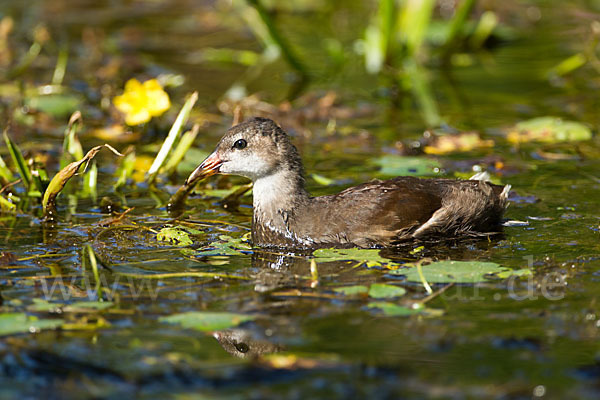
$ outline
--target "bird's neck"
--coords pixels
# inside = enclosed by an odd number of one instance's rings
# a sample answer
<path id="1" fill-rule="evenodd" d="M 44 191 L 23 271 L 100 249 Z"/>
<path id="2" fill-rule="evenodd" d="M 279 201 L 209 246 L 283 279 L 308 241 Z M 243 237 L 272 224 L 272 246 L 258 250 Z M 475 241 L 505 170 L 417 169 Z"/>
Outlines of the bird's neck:
<path id="1" fill-rule="evenodd" d="M 304 179 L 301 172 L 296 171 L 291 168 L 281 168 L 272 174 L 260 178 L 255 181 L 253 187 L 253 203 L 255 219 L 263 220 L 267 221 L 277 219 L 277 217 L 287 213 L 289 215 L 298 211 L 298 209 L 306 205 L 310 197 L 304 186 Z"/>
<path id="2" fill-rule="evenodd" d="M 301 173 L 292 169 L 280 169 L 275 173 L 258 179 L 254 182 L 253 191 L 253 216 L 252 237 L 253 243 L 257 246 L 308 246 L 312 245 L 312 239 L 298 234 L 298 222 L 306 217 L 306 212 L 309 207 L 311 199 L 304 187 L 304 180 Z"/>

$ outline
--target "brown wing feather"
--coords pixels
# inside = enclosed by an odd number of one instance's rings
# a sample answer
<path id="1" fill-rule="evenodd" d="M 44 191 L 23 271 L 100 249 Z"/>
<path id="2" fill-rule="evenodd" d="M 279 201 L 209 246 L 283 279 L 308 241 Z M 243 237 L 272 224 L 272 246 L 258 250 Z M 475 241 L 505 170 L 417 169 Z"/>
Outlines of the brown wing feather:
<path id="1" fill-rule="evenodd" d="M 311 211 L 305 214 L 311 218 L 295 224 L 298 234 L 312 237 L 317 245 L 331 243 L 354 245 L 365 247 L 378 246 L 386 246 L 415 237 L 415 231 L 420 239 L 430 234 L 467 233 L 475 226 L 485 222 L 486 227 L 491 226 L 499 221 L 505 203 L 498 199 L 503 187 L 477 181 L 459 181 L 447 179 L 421 179 L 410 177 L 399 177 L 391 180 L 383 181 L 376 180 L 349 188 L 337 194 L 312 198 Z M 489 212 L 493 221 L 488 221 L 488 217 L 482 217 L 481 212 Z M 433 216 L 444 217 L 438 221 Z M 476 205 L 471 212 L 470 204 Z M 458 211 L 453 215 L 453 208 Z"/>

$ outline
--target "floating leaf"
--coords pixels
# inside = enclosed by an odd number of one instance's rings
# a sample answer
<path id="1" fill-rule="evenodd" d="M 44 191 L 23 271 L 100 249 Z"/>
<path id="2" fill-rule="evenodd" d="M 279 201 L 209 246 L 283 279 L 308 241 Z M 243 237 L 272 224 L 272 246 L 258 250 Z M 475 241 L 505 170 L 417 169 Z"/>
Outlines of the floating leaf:
<path id="1" fill-rule="evenodd" d="M 592 135 L 591 129 L 582 123 L 571 121 L 566 121 L 556 117 L 547 116 L 532 119 L 518 123 L 508 133 L 507 138 L 510 142 L 517 143 L 534 141 L 551 143 L 569 141 L 578 141 L 591 139 Z"/>
<path id="2" fill-rule="evenodd" d="M 85 310 L 96 311 L 104 310 L 114 306 L 114 303 L 109 301 L 79 301 L 68 304 L 64 303 L 56 303 L 41 299 L 33 299 L 33 304 L 26 308 L 29 309 L 27 310 L 41 312 L 54 312 L 58 311 L 62 312 L 85 311 Z"/>
<path id="3" fill-rule="evenodd" d="M 349 286 L 332 289 L 336 292 L 349 296 L 364 294 L 366 294 L 369 290 L 366 286 L 360 285 L 356 285 L 352 286 Z"/>
<path id="4" fill-rule="evenodd" d="M 81 99 L 77 96 L 69 94 L 48 94 L 44 95 L 34 96 L 26 99 L 26 103 L 29 107 L 51 115 L 56 118 L 61 118 L 70 115 L 80 107 Z"/>
<path id="5" fill-rule="evenodd" d="M 418 309 L 414 309 L 388 302 L 372 302 L 368 304 L 368 308 L 376 308 L 382 310 L 386 316 L 407 316 L 417 314 L 422 311 Z"/>
<path id="6" fill-rule="evenodd" d="M 528 268 L 523 268 L 525 269 L 520 269 L 516 270 L 508 269 L 502 272 L 497 273 L 496 276 L 502 279 L 506 279 L 513 276 L 519 277 L 524 276 L 529 276 L 533 275 L 533 271 L 532 270 Z"/>
<path id="7" fill-rule="evenodd" d="M 404 157 L 393 155 L 386 155 L 374 160 L 374 164 L 381 166 L 381 173 L 385 175 L 401 176 L 419 176 L 434 175 L 441 166 L 439 162 L 435 160 L 423 157 Z"/>
<path id="8" fill-rule="evenodd" d="M 28 332 L 35 332 L 44 329 L 55 329 L 61 326 L 65 322 L 60 319 L 39 319 L 34 316 L 29 316 L 24 313 L 4 313 L 0 315 L 0 336 Z"/>
<path id="9" fill-rule="evenodd" d="M 185 328 L 189 328 L 204 331 L 215 331 L 234 327 L 247 321 L 254 320 L 255 316 L 246 315 L 237 313 L 221 312 L 186 312 L 184 313 L 176 314 L 169 316 L 159 318 L 159 321 L 174 324 L 178 324 Z"/>
<path id="10" fill-rule="evenodd" d="M 157 241 L 162 242 L 168 242 L 172 245 L 179 246 L 188 246 L 193 244 L 193 240 L 190 238 L 190 234 L 199 234 L 203 232 L 197 230 L 185 227 L 179 226 L 175 226 L 173 227 L 167 227 L 163 228 L 158 232 L 157 237 Z"/>
<path id="11" fill-rule="evenodd" d="M 375 283 L 370 286 L 368 293 L 369 296 L 373 298 L 390 298 L 403 296 L 407 292 L 404 288 L 388 284 L 381 284 Z"/>
<path id="12" fill-rule="evenodd" d="M 72 311 L 76 309 L 104 310 L 113 307 L 114 303 L 107 301 L 78 301 L 80 302 L 75 302 L 65 306 L 62 311 Z"/>
<path id="13" fill-rule="evenodd" d="M 317 259 L 318 262 L 345 261 L 352 260 L 365 262 L 370 266 L 372 266 L 390 263 L 390 260 L 384 258 L 379 255 L 380 250 L 376 249 L 363 249 L 357 248 L 343 249 L 330 248 L 326 249 L 316 249 L 313 254 Z"/>
<path id="14" fill-rule="evenodd" d="M 215 256 L 238 255 L 242 255 L 252 250 L 252 247 L 246 242 L 244 238 L 235 238 L 225 235 L 220 235 L 219 241 L 213 242 L 208 246 L 195 253 L 196 256 Z"/>
<path id="15" fill-rule="evenodd" d="M 493 262 L 467 261 L 447 261 L 440 261 L 421 266 L 422 273 L 426 281 L 432 283 L 472 283 L 483 282 L 487 280 L 486 275 L 495 274 L 509 270 Z M 416 267 L 404 268 L 389 271 L 390 274 L 401 275 L 405 275 L 408 282 L 422 282 Z M 404 265 L 409 267 L 409 264 Z"/>
<path id="16" fill-rule="evenodd" d="M 31 311 L 42 312 L 54 312 L 60 309 L 64 304 L 60 303 L 54 303 L 43 299 L 39 299 L 35 298 L 37 299 L 33 299 L 33 304 L 27 307 L 27 310 Z"/>

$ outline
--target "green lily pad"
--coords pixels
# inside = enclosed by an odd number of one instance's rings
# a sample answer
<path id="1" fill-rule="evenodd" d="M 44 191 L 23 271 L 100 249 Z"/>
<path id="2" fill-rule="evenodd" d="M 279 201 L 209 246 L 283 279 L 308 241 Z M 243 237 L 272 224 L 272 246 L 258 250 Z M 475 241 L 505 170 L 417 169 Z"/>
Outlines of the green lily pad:
<path id="1" fill-rule="evenodd" d="M 497 274 L 509 270 L 509 269 L 492 262 L 468 261 L 448 261 L 435 262 L 421 267 L 423 275 L 426 281 L 430 283 L 472 283 L 483 282 L 487 280 L 487 276 L 491 274 Z M 405 275 L 408 282 L 421 282 L 422 280 L 418 272 L 418 268 L 414 266 L 410 268 L 403 268 L 389 271 L 390 274 L 401 275 Z M 409 264 L 404 265 L 409 267 Z"/>
<path id="2" fill-rule="evenodd" d="M 379 309 L 387 316 L 407 316 L 417 314 L 422 311 L 419 309 L 414 309 L 388 302 L 372 302 L 368 304 L 368 308 L 375 308 Z"/>
<path id="3" fill-rule="evenodd" d="M 80 107 L 81 99 L 77 96 L 66 94 L 50 94 L 35 96 L 26 99 L 26 104 L 32 108 L 51 115 L 57 118 L 65 117 L 70 115 Z"/>
<path id="4" fill-rule="evenodd" d="M 355 286 L 351 286 L 341 287 L 333 289 L 335 292 L 343 294 L 349 296 L 365 294 L 370 290 L 365 286 L 361 285 L 353 285 Z"/>
<path id="5" fill-rule="evenodd" d="M 391 298 L 403 296 L 407 292 L 404 288 L 392 285 L 386 284 L 376 284 L 371 285 L 368 292 L 369 296 L 373 298 Z"/>
<path id="6" fill-rule="evenodd" d="M 536 141 L 550 143 L 588 140 L 592 138 L 592 133 L 590 128 L 584 124 L 573 121 L 567 121 L 557 117 L 546 116 L 535 118 L 517 123 L 513 128 L 509 130 L 507 137 L 509 141 L 515 143 Z"/>
<path id="7" fill-rule="evenodd" d="M 109 301 L 79 301 L 68 304 L 51 302 L 43 299 L 33 299 L 33 304 L 26 308 L 30 311 L 45 312 L 54 312 L 58 310 L 62 312 L 69 312 L 75 310 L 94 310 L 98 311 L 110 308 L 115 304 Z"/>
<path id="8" fill-rule="evenodd" d="M 390 263 L 389 259 L 384 258 L 379 255 L 379 249 L 362 249 L 356 248 L 344 249 L 328 248 L 326 249 L 316 249 L 313 254 L 317 262 L 346 261 L 350 260 L 366 262 L 370 266 L 380 265 Z"/>
<path id="9" fill-rule="evenodd" d="M 179 246 L 188 246 L 193 244 L 193 240 L 190 238 L 190 234 L 201 234 L 201 231 L 186 227 L 180 226 L 175 226 L 173 227 L 167 227 L 163 228 L 158 232 L 157 237 L 157 241 L 162 242 L 167 242 L 172 245 Z"/>
<path id="10" fill-rule="evenodd" d="M 176 314 L 169 316 L 159 318 L 159 321 L 174 324 L 178 324 L 185 328 L 189 328 L 204 331 L 209 331 L 220 330 L 230 328 L 251 320 L 256 318 L 253 316 L 235 313 L 223 312 L 186 312 L 184 313 Z"/>
<path id="11" fill-rule="evenodd" d="M 529 276 L 533 275 L 533 271 L 532 270 L 528 268 L 523 268 L 525 269 L 520 269 L 516 270 L 508 269 L 502 272 L 496 274 L 497 277 L 504 279 L 514 276 L 520 277 L 523 276 Z"/>
<path id="12" fill-rule="evenodd" d="M 252 250 L 252 248 L 244 238 L 233 238 L 226 235 L 221 235 L 218 241 L 212 242 L 210 245 L 199 251 L 195 252 L 195 256 L 218 256 L 241 255 L 246 254 Z"/>
<path id="13" fill-rule="evenodd" d="M 441 164 L 436 160 L 423 157 L 410 157 L 391 155 L 385 155 L 373 161 L 375 164 L 381 167 L 381 173 L 385 175 L 396 176 L 422 176 L 435 175 L 441 166 Z"/>
<path id="14" fill-rule="evenodd" d="M 42 299 L 33 299 L 33 304 L 27 307 L 27 310 L 31 311 L 42 312 L 54 312 L 62 308 L 65 305 L 61 303 L 55 303 Z"/>
<path id="15" fill-rule="evenodd" d="M 113 302 L 107 301 L 99 302 L 101 301 L 79 301 L 67 305 L 63 311 L 68 311 L 72 309 L 81 309 L 100 310 L 104 310 L 110 308 L 115 304 Z"/>
<path id="16" fill-rule="evenodd" d="M 60 319 L 39 319 L 34 316 L 30 316 L 24 313 L 4 313 L 0 315 L 0 336 L 29 332 L 34 332 L 45 329 L 55 329 L 61 326 L 65 322 Z"/>

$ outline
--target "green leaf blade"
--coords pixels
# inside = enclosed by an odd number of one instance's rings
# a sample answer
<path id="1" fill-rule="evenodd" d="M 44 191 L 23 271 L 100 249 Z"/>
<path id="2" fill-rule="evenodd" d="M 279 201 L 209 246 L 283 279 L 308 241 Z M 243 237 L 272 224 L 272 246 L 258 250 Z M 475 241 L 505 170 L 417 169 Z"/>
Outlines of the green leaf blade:
<path id="1" fill-rule="evenodd" d="M 477 283 L 487 281 L 489 275 L 500 273 L 508 269 L 492 262 L 468 261 L 455 261 L 447 260 L 430 263 L 421 267 L 425 280 L 430 283 Z M 396 275 L 405 275 L 408 282 L 422 282 L 416 267 L 410 268 L 403 268 L 387 272 Z"/>
<path id="2" fill-rule="evenodd" d="M 396 286 L 388 284 L 383 284 L 375 283 L 370 286 L 368 293 L 370 297 L 380 299 L 389 298 L 400 297 L 406 294 L 406 289 Z"/>
<path id="3" fill-rule="evenodd" d="M 24 313 L 4 313 L 0 315 L 0 336 L 12 335 L 13 334 L 31 332 L 31 333 L 46 329 L 55 329 L 63 325 L 64 321 L 60 319 L 39 319 L 36 317 L 28 315 Z"/>
<path id="4" fill-rule="evenodd" d="M 167 323 L 180 325 L 184 328 L 193 329 L 201 331 L 212 331 L 225 329 L 234 327 L 248 321 L 255 320 L 254 316 L 236 313 L 224 312 L 198 312 L 192 311 L 159 318 L 159 321 Z"/>

